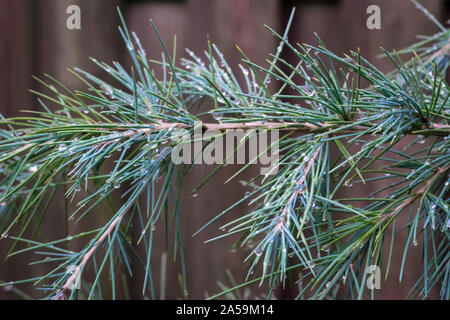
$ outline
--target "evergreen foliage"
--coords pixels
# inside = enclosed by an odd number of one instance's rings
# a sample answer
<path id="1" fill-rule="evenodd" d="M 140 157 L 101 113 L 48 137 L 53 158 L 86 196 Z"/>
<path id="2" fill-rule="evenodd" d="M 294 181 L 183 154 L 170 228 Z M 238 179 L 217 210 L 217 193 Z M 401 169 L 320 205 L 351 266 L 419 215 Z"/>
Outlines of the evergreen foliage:
<path id="1" fill-rule="evenodd" d="M 265 66 L 255 64 L 242 52 L 242 84 L 217 47 L 210 43 L 203 59 L 188 51 L 191 58 L 176 64 L 177 57 L 168 51 L 156 28 L 152 25 L 162 44 L 163 54 L 160 61 L 148 60 L 136 34 L 128 32 L 123 19 L 120 30 L 133 63 L 129 72 L 117 62 L 110 64 L 93 60 L 112 80 L 107 82 L 76 68 L 70 71 L 87 87 L 86 91 L 72 91 L 49 75 L 48 82 L 38 80 L 48 88 L 48 93 L 36 92 L 42 111 L 27 111 L 21 116 L 1 119 L 0 141 L 1 191 L 0 235 L 15 240 L 7 257 L 34 251 L 39 257 L 35 263 L 47 266 L 49 272 L 37 278 L 20 280 L 1 286 L 31 282 L 48 293 L 48 299 L 92 298 L 102 292 L 101 274 L 109 274 L 114 299 L 122 267 L 131 273 L 131 256 L 146 272 L 141 292 L 156 298 L 151 266 L 152 243 L 163 240 L 154 238 L 154 224 L 162 218 L 174 222 L 174 252 L 182 266 L 185 295 L 188 289 L 179 221 L 181 183 L 192 165 L 174 165 L 170 156 L 173 149 L 185 140 L 172 138 L 178 127 L 193 131 L 198 122 L 211 114 L 216 120 L 213 127 L 224 132 L 229 127 L 280 130 L 280 165 L 277 174 L 256 177 L 247 183 L 249 190 L 240 201 L 200 228 L 199 233 L 241 203 L 253 204 L 240 217 L 222 226 L 227 231 L 213 240 L 236 234 L 240 236 L 239 245 L 249 253 L 244 266 L 248 271 L 248 281 L 213 296 L 222 297 L 255 282 L 267 287 L 268 298 L 277 286 L 284 286 L 288 273 L 298 281 L 300 299 L 308 292 L 313 299 L 334 298 L 337 291 L 345 290 L 347 299 L 359 299 L 366 292 L 367 266 L 378 265 L 388 275 L 394 246 L 404 246 L 400 280 L 408 267 L 405 258 L 412 246 L 420 246 L 423 254 L 423 274 L 411 289 L 409 297 L 427 297 L 432 287 L 439 287 L 441 298 L 448 299 L 450 294 L 449 221 L 449 89 L 445 74 L 450 62 L 450 31 L 433 19 L 440 31 L 403 50 L 383 53 L 392 63 L 393 71 L 386 75 L 355 51 L 341 57 L 329 50 L 317 35 L 317 45 L 289 43 L 287 36 L 293 13 L 283 35 L 267 27 L 280 44 Z M 107 223 L 55 241 L 39 242 L 40 229 L 48 208 L 59 190 L 64 190 L 67 224 L 81 221 L 99 207 L 112 213 Z M 373 186 L 375 191 L 362 198 L 339 198 L 340 189 L 358 188 L 361 183 Z M 85 247 L 75 253 L 67 249 L 67 242 L 82 239 Z M 130 243 L 129 237 L 133 228 L 142 234 L 137 245 Z M 281 57 L 285 49 L 299 61 L 294 66 Z M 95 279 L 88 282 L 82 276 L 87 268 L 94 271 Z M 396 242 L 396 235 L 401 232 L 408 234 L 406 243 Z M 81 290 L 70 290 L 75 279 L 81 279 Z M 74 201 L 78 209 L 70 213 L 67 204 Z M 406 223 L 398 224 L 398 216 L 409 216 Z M 144 247 L 145 255 L 139 256 L 136 246 Z M 209 106 L 208 112 L 198 112 L 199 106 Z M 123 200 L 119 206 L 111 199 L 118 196 Z M 112 171 L 108 173 L 102 169 L 112 162 Z M 154 69 L 162 70 L 160 78 L 156 76 Z M 206 128 L 212 124 L 205 121 L 202 125 Z M 249 166 L 245 165 L 232 179 Z"/>

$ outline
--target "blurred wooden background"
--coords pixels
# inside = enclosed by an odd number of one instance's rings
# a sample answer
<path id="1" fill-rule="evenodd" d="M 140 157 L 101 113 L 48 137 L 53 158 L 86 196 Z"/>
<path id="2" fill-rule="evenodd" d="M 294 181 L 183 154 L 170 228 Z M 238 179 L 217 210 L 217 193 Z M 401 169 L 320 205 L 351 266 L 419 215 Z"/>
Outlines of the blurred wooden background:
<path id="1" fill-rule="evenodd" d="M 278 44 L 262 25 L 266 24 L 282 31 L 292 7 L 296 5 L 297 11 L 289 37 L 290 41 L 315 43 L 313 32 L 317 32 L 329 48 L 339 54 L 360 47 L 362 55 L 384 70 L 392 68 L 385 60 L 376 59 L 380 45 L 387 49 L 402 48 L 414 42 L 417 34 L 428 35 L 437 31 L 433 24 L 407 0 L 204 0 L 143 1 L 121 0 L 2 0 L 0 4 L 0 112 L 6 116 L 17 115 L 20 109 L 37 108 L 35 98 L 26 90 L 39 88 L 31 76 L 49 73 L 73 89 L 80 85 L 65 69 L 76 66 L 97 74 L 99 72 L 87 58 L 91 56 L 107 62 L 118 60 L 126 64 L 128 60 L 117 28 L 119 22 L 115 7 L 119 5 L 125 15 L 129 28 L 136 31 L 151 58 L 160 58 L 161 48 L 148 22 L 149 17 L 154 20 L 170 48 L 173 36 L 177 36 L 178 57 L 184 55 L 183 48 L 187 47 L 200 55 L 206 47 L 207 34 L 218 45 L 234 67 L 241 61 L 235 47 L 237 43 L 255 62 L 263 64 L 269 52 L 273 52 Z M 230 285 L 225 273 L 228 268 L 239 282 L 243 277 L 242 262 L 246 253 L 230 251 L 232 239 L 203 244 L 203 241 L 219 233 L 218 224 L 192 239 L 193 232 L 234 201 L 238 200 L 245 190 L 239 183 L 223 185 L 224 178 L 228 177 L 237 169 L 229 166 L 211 181 L 194 200 L 189 194 L 210 169 L 198 166 L 192 171 L 184 186 L 182 220 L 188 275 L 189 298 L 204 298 L 206 292 L 213 293 L 218 292 L 217 280 Z M 408 268 L 404 286 L 399 286 L 396 272 L 384 284 L 383 294 L 377 297 L 389 299 L 404 297 L 417 274 L 421 273 L 421 254 L 419 250 L 408 255 L 409 261 L 417 261 L 417 267 Z M 0 263 L 0 279 L 5 281 L 22 279 L 42 271 L 25 265 L 29 260 L 19 257 Z M 179 268 L 172 263 L 169 254 L 165 298 L 179 298 L 181 293 L 176 276 Z M 44 235 L 58 236 L 63 230 L 60 213 L 61 204 L 56 203 L 46 221 Z M 66 29 L 66 7 L 75 3 L 81 7 L 82 30 L 71 30 Z M 381 7 L 381 30 L 367 30 L 366 25 L 366 7 L 375 3 Z M 442 22 L 449 18 L 450 1 L 438 0 L 422 1 Z M 138 272 L 132 280 L 131 298 L 142 298 Z M 165 250 L 162 243 L 158 248 L 154 261 L 156 286 L 159 286 L 159 254 Z M 0 290 L 0 298 L 19 298 L 10 291 Z M 3 240 L 0 244 L 0 254 L 2 260 L 9 243 Z M 234 217 L 245 213 L 245 204 L 233 212 Z M 26 291 L 33 295 L 35 291 L 25 286 Z M 395 261 L 400 261 L 401 256 L 397 255 Z"/>

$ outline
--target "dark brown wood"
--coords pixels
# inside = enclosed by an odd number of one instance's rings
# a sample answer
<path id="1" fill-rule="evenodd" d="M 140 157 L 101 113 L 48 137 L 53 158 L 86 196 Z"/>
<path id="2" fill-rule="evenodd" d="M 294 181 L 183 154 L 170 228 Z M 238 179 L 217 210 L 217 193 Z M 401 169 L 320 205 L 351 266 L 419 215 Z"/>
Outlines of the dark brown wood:
<path id="1" fill-rule="evenodd" d="M 35 81 L 32 81 L 32 74 L 44 79 L 44 73 L 48 73 L 72 89 L 82 88 L 79 81 L 65 69 L 77 66 L 102 77 L 105 75 L 89 60 L 89 55 L 101 60 L 110 61 L 120 56 L 120 36 L 116 28 L 119 24 L 116 6 L 120 4 L 119 0 L 80 1 L 19 0 L 0 2 L 0 26 L 3 31 L 0 34 L 0 69 L 3 75 L 0 79 L 0 111 L 7 116 L 17 115 L 20 109 L 39 109 L 36 98 L 28 93 L 28 89 L 46 90 Z M 44 221 L 40 236 L 43 241 L 59 238 L 65 235 L 63 189 L 57 195 Z M 32 268 L 28 266 L 31 256 L 19 255 L 6 263 L 2 262 L 0 270 L 0 280 L 18 280 L 38 275 L 48 271 L 41 267 Z M 81 30 L 70 30 L 66 28 L 67 7 L 73 4 L 80 5 L 82 26 Z M 98 211 L 96 215 L 87 219 L 85 223 L 90 226 L 104 224 L 109 212 Z M 11 241 L 0 241 L 1 252 L 3 257 Z M 30 286 L 23 287 L 36 298 L 40 293 Z M 70 225 L 69 233 L 75 232 L 80 226 Z M 18 297 L 8 291 L 8 298 Z M 0 289 L 0 298 L 4 291 Z M 76 245 L 71 249 L 77 250 Z"/>
<path id="2" fill-rule="evenodd" d="M 31 12 L 28 0 L 20 0 L 16 1 L 4 1 L 0 2 L 0 41 L 0 113 L 7 117 L 9 117 L 17 114 L 19 110 L 30 107 L 31 103 L 31 96 L 27 92 L 31 85 L 32 63 L 33 50 L 32 43 L 32 37 L 29 31 L 31 28 Z M 0 267 L 0 281 L 6 281 L 17 278 L 20 274 L 25 276 L 31 273 L 24 270 L 24 266 L 28 263 L 28 259 L 23 256 L 11 259 L 7 262 L 3 261 L 11 243 L 11 240 L 4 240 L 0 242 L 0 254 L 1 258 Z M 0 299 L 16 299 L 19 297 L 10 290 L 10 287 L 5 287 L 4 289 L 0 288 Z M 30 291 L 30 285 L 25 289 Z"/>

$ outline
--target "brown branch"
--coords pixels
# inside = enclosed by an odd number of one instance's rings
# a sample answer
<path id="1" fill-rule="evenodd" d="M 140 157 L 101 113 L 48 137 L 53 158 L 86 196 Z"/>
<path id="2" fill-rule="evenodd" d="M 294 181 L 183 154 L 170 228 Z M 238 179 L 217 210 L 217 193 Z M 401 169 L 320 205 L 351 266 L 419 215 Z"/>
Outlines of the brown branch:
<path id="1" fill-rule="evenodd" d="M 444 54 L 448 51 L 450 50 L 450 43 L 447 43 L 447 44 L 433 54 L 429 59 L 429 61 L 431 61 L 435 59 L 435 58 Z M 447 40 L 450 41 L 450 39 Z"/>
<path id="2" fill-rule="evenodd" d="M 306 122 L 302 123 L 292 122 L 275 122 L 253 121 L 255 122 L 229 123 L 201 123 L 202 128 L 208 130 L 217 130 L 222 131 L 234 129 L 266 129 L 286 131 L 296 131 L 314 133 L 326 132 L 332 129 L 335 129 L 348 124 L 336 124 L 324 123 L 314 124 Z M 160 121 L 151 128 L 146 128 L 138 129 L 135 131 L 127 132 L 125 136 L 128 137 L 142 133 L 146 134 L 157 131 L 168 130 L 174 128 L 186 129 L 194 127 L 192 125 L 184 123 L 171 123 Z M 365 126 L 357 125 L 348 128 L 342 129 L 340 133 L 351 133 L 364 131 L 369 128 Z M 423 129 L 440 130 L 450 130 L 450 125 L 434 123 L 423 127 Z M 433 132 L 433 135 L 448 135 L 448 132 Z M 123 127 L 119 127 L 116 129 L 123 129 Z"/>
<path id="3" fill-rule="evenodd" d="M 304 191 L 297 188 L 304 183 L 311 169 L 313 164 L 316 160 L 320 152 L 321 148 L 322 147 L 318 147 L 315 151 L 308 163 L 301 178 L 297 181 L 296 187 L 297 187 L 295 191 L 290 197 L 286 206 L 285 206 L 276 226 L 277 230 L 282 231 L 283 229 L 283 224 L 284 224 L 292 202 L 294 201 L 296 195 L 299 195 Z"/>
<path id="4" fill-rule="evenodd" d="M 397 207 L 392 211 L 390 213 L 384 214 L 380 217 L 380 220 L 384 220 L 393 216 L 397 214 L 410 205 L 417 199 L 425 194 L 435 180 L 436 178 L 445 173 L 450 169 L 450 167 L 446 166 L 448 167 L 439 168 L 437 172 L 425 183 L 425 185 L 416 192 L 406 199 Z"/>
<path id="5" fill-rule="evenodd" d="M 71 285 L 73 285 L 77 283 L 79 279 L 81 271 L 101 244 L 111 233 L 114 229 L 120 222 L 123 216 L 123 213 L 113 220 L 109 226 L 105 231 L 95 243 L 91 249 L 84 255 L 79 265 L 74 269 L 72 274 L 67 280 L 62 288 L 57 292 L 55 300 L 65 300 L 65 292 L 70 289 Z"/>

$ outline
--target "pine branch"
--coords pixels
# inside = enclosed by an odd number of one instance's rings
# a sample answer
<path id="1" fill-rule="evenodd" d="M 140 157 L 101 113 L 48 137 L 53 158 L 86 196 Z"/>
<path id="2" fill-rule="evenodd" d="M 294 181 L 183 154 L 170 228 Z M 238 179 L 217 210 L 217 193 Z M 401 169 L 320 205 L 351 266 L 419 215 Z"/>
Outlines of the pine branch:
<path id="1" fill-rule="evenodd" d="M 424 181 L 425 185 L 406 199 L 397 207 L 391 212 L 387 214 L 383 214 L 380 219 L 384 220 L 396 215 L 406 208 L 413 204 L 418 198 L 422 198 L 422 200 L 432 185 L 438 177 L 445 174 L 450 170 L 450 166 L 443 168 L 439 168 L 435 174 L 429 179 Z"/>
<path id="2" fill-rule="evenodd" d="M 101 275 L 109 271 L 113 298 L 117 295 L 116 281 L 123 270 L 131 274 L 131 254 L 144 272 L 143 293 L 155 297 L 151 263 L 154 229 L 162 214 L 169 216 L 169 210 L 173 210 L 174 255 L 178 255 L 183 273 L 183 291 L 188 292 L 180 221 L 180 194 L 183 178 L 193 166 L 176 166 L 169 156 L 179 145 L 196 139 L 173 139 L 174 129 L 184 129 L 192 134 L 199 127 L 202 131 L 255 130 L 284 132 L 277 142 L 280 160 L 277 173 L 259 175 L 244 184 L 249 190 L 243 198 L 200 228 L 199 232 L 219 220 L 241 203 L 248 203 L 250 210 L 222 226 L 226 232 L 209 241 L 233 235 L 240 235 L 239 243 L 248 254 L 244 266 L 248 269 L 246 285 L 255 282 L 267 284 L 267 297 L 271 297 L 273 290 L 289 281 L 288 273 L 304 283 L 298 297 L 312 289 L 314 299 L 334 297 L 340 280 L 347 281 L 349 298 L 360 299 L 364 295 L 368 265 L 380 265 L 389 271 L 394 239 L 387 253 L 383 245 L 389 231 L 393 238 L 400 232 L 407 232 L 400 275 L 401 280 L 410 241 L 415 245 L 422 235 L 424 273 L 412 289 L 412 295 L 428 295 L 433 286 L 441 284 L 441 298 L 450 297 L 449 254 L 450 242 L 449 179 L 450 91 L 445 75 L 450 64 L 448 51 L 450 30 L 438 24 L 439 32 L 403 50 L 383 53 L 392 63 L 394 71 L 386 75 L 361 56 L 359 51 L 339 56 L 327 49 L 317 35 L 318 46 L 294 44 L 287 42 L 288 30 L 282 35 L 266 27 L 281 43 L 266 66 L 255 64 L 242 51 L 241 82 L 218 48 L 209 42 L 204 61 L 193 53 L 178 66 L 175 58 L 170 56 L 159 34 L 164 53 L 161 61 L 148 60 L 137 36 L 129 33 L 121 16 L 123 26 L 120 30 L 134 65 L 129 73 L 117 61 L 111 65 L 93 60 L 114 81 L 108 82 L 79 69 L 71 72 L 86 85 L 86 91 L 72 91 L 50 76 L 48 83 L 38 79 L 51 93 L 34 92 L 43 110 L 17 117 L 0 119 L 0 235 L 14 241 L 8 256 L 35 251 L 48 256 L 34 263 L 58 265 L 40 278 L 19 280 L 42 285 L 52 299 L 75 299 L 78 291 L 69 289 L 91 267 L 96 279 L 91 283 L 84 282 L 80 292 L 90 299 L 102 289 Z M 105 224 L 59 240 L 44 242 L 35 241 L 47 210 L 60 187 L 77 207 L 64 215 L 79 222 L 101 206 L 112 213 Z M 362 197 L 340 199 L 339 192 L 360 183 L 375 187 L 374 191 Z M 82 237 L 92 240 L 77 253 L 65 249 L 66 243 Z M 409 208 L 410 216 L 405 225 L 396 225 L 397 216 Z M 281 57 L 282 50 L 288 50 L 297 60 L 293 65 Z M 141 234 L 136 245 L 130 243 L 128 237 L 133 230 Z M 199 189 L 221 168 L 220 164 L 201 184 Z M 250 166 L 249 162 L 233 175 L 230 181 Z M 412 208 L 419 198 L 421 203 L 414 216 Z M 413 54 L 407 62 L 402 61 L 401 54 Z M 75 266 L 71 275 L 63 271 L 70 265 Z M 155 76 L 154 68 L 161 68 L 162 77 Z M 113 198 L 119 198 L 124 202 L 117 208 Z M 103 171 L 107 162 L 112 169 L 108 174 Z M 206 113 L 197 112 L 202 105 L 209 109 Z M 26 248 L 16 249 L 19 242 L 27 243 Z M 235 289 L 225 289 L 228 295 Z"/>
<path id="3" fill-rule="evenodd" d="M 112 221 L 107 229 L 102 234 L 89 251 L 85 254 L 84 254 L 80 264 L 74 268 L 72 275 L 70 276 L 60 290 L 58 290 L 55 296 L 55 300 L 66 300 L 66 292 L 73 289 L 73 286 L 79 282 L 79 278 L 83 269 L 87 263 L 92 257 L 100 246 L 107 238 L 111 236 L 111 234 L 114 230 L 120 223 L 123 217 L 121 214 Z"/>
<path id="4" fill-rule="evenodd" d="M 295 202 L 296 196 L 301 195 L 304 190 L 305 186 L 304 185 L 306 179 L 309 173 L 321 150 L 320 146 L 313 154 L 306 167 L 303 175 L 298 181 L 296 187 L 296 189 L 289 199 L 288 202 L 283 210 L 281 215 L 276 226 L 276 230 L 277 229 L 281 232 L 283 232 L 284 228 L 283 229 L 285 221 L 290 209 Z"/>
<path id="5" fill-rule="evenodd" d="M 231 123 L 201 123 L 201 127 L 206 130 L 216 130 L 223 131 L 233 129 L 242 129 L 246 130 L 253 129 L 262 129 L 286 131 L 298 131 L 306 133 L 319 133 L 328 132 L 334 129 L 338 129 L 341 127 L 346 127 L 338 132 L 343 134 L 363 132 L 369 134 L 372 132 L 367 132 L 368 126 L 361 126 L 357 125 L 348 127 L 348 124 L 336 124 L 324 123 L 312 124 L 307 122 L 303 123 L 291 122 L 276 122 L 254 121 L 255 122 Z M 163 131 L 175 128 L 194 128 L 194 125 L 191 125 L 183 123 L 170 123 L 161 122 L 148 129 L 139 129 L 133 132 L 127 133 L 126 137 L 136 134 L 146 134 L 157 131 Z M 421 128 L 417 128 L 417 130 L 422 130 L 423 135 L 438 136 L 448 136 L 450 133 L 450 125 L 448 125 L 437 123 L 429 123 Z M 432 129 L 427 132 L 426 129 Z M 438 131 L 431 131 L 433 130 L 440 130 Z M 121 129 L 119 126 L 117 129 Z"/>

